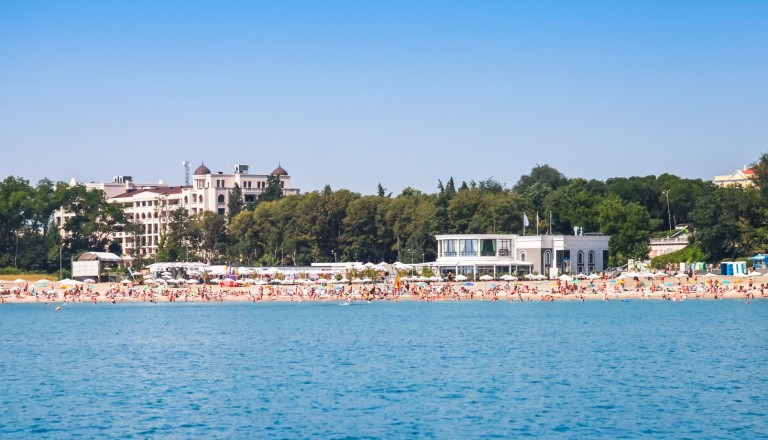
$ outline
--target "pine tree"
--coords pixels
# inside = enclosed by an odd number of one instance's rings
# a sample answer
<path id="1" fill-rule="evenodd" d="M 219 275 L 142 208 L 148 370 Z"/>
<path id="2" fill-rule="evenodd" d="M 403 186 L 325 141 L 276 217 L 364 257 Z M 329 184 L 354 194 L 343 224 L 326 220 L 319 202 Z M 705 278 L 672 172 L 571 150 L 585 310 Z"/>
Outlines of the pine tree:
<path id="1" fill-rule="evenodd" d="M 227 207 L 228 215 L 228 222 L 231 222 L 234 217 L 245 209 L 245 205 L 242 190 L 236 182 L 233 188 L 229 193 L 229 199 Z"/>
<path id="2" fill-rule="evenodd" d="M 282 185 L 279 176 L 273 176 L 269 176 L 266 188 L 265 188 L 259 198 L 260 201 L 272 201 L 281 199 L 283 196 Z"/>

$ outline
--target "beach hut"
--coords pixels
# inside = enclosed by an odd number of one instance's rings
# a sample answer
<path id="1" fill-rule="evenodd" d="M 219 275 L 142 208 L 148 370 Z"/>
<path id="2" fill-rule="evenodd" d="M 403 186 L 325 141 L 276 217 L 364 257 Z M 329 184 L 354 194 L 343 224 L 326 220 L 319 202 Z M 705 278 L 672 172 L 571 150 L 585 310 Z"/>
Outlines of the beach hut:
<path id="1" fill-rule="evenodd" d="M 743 261 L 739 262 L 721 262 L 721 275 L 731 276 L 742 273 L 746 275 L 746 262 Z"/>

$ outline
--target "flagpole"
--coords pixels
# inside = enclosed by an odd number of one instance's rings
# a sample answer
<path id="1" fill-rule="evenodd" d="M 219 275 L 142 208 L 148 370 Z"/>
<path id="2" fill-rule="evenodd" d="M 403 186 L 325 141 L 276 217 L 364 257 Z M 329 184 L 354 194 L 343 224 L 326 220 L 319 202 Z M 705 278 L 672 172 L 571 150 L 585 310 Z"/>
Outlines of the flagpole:
<path id="1" fill-rule="evenodd" d="M 539 219 L 538 210 L 536 213 L 536 235 L 539 236 Z"/>
<path id="2" fill-rule="evenodd" d="M 550 215 L 549 230 L 549 235 L 552 235 L 552 211 L 550 211 Z"/>

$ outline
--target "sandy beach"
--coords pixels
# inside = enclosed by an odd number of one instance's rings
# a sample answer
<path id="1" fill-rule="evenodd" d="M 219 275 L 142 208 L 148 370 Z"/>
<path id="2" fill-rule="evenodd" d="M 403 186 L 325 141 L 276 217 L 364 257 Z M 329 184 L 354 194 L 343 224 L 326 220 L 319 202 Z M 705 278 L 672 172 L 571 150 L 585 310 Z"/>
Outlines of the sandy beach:
<path id="1" fill-rule="evenodd" d="M 764 299 L 768 293 L 768 276 L 744 277 L 715 276 L 706 277 L 657 279 L 587 280 L 573 282 L 539 281 L 451 283 L 447 282 L 407 284 L 395 292 L 392 284 L 262 285 L 231 287 L 192 284 L 175 287 L 155 287 L 143 285 L 126 285 L 110 283 L 85 284 L 75 289 L 51 281 L 46 286 L 30 283 L 15 283 L 11 280 L 0 280 L 0 303 L 107 302 L 211 302 L 234 301 L 247 302 L 270 301 L 296 302 L 301 301 L 425 301 L 506 301 L 669 300 L 674 301 L 728 299 Z"/>

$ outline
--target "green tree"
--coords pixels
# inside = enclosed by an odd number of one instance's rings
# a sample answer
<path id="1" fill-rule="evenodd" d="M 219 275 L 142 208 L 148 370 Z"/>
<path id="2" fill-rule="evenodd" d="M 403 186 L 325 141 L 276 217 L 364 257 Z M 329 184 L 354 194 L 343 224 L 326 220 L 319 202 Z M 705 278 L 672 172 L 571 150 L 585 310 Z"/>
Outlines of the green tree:
<path id="1" fill-rule="evenodd" d="M 586 232 L 594 232 L 600 229 L 597 207 L 600 203 L 605 192 L 603 183 L 598 181 L 589 181 L 579 178 L 574 178 L 568 183 L 549 193 L 545 198 L 543 202 L 542 214 L 552 212 L 554 224 L 552 226 L 553 233 L 569 234 L 575 226 L 583 227 Z"/>
<path id="2" fill-rule="evenodd" d="M 241 189 L 238 183 L 235 183 L 233 188 L 229 193 L 229 198 L 227 206 L 227 219 L 230 224 L 232 219 L 245 209 L 245 204 L 243 194 Z"/>
<path id="3" fill-rule="evenodd" d="M 227 235 L 226 222 L 223 217 L 212 212 L 208 211 L 204 211 L 195 218 L 191 228 L 199 234 L 198 241 L 201 248 L 201 253 L 204 260 L 210 263 L 218 260 L 227 253 Z"/>
<path id="4" fill-rule="evenodd" d="M 599 214 L 600 232 L 611 236 L 609 243 L 610 265 L 616 266 L 625 264 L 627 259 L 646 259 L 650 249 L 650 218 L 647 212 L 640 204 L 633 202 L 627 203 L 623 201 L 616 195 L 608 195 L 600 204 L 597 209 Z"/>
<path id="5" fill-rule="evenodd" d="M 69 188 L 64 198 L 64 208 L 71 215 L 64 224 L 66 246 L 73 255 L 85 251 L 107 251 L 111 243 L 111 234 L 123 231 L 126 220 L 123 208 L 120 204 L 107 202 L 105 192 L 98 190 L 88 190 L 84 185 L 78 185 Z"/>
<path id="6" fill-rule="evenodd" d="M 528 200 L 533 210 L 539 211 L 543 211 L 543 204 L 544 200 L 549 193 L 567 184 L 568 180 L 563 174 L 554 168 L 546 164 L 544 165 L 536 165 L 529 174 L 521 176 L 514 188 L 514 190 Z"/>
<path id="7" fill-rule="evenodd" d="M 280 181 L 280 177 L 275 175 L 270 175 L 268 179 L 266 187 L 259 197 L 259 201 L 273 201 L 281 199 L 283 196 L 282 182 Z"/>
<path id="8" fill-rule="evenodd" d="M 740 219 L 743 219 L 745 195 L 744 189 L 737 187 L 719 188 L 710 185 L 696 202 L 696 206 L 691 215 L 696 231 L 692 240 L 716 262 L 726 257 L 732 258 L 740 255 L 739 248 L 742 226 Z"/>

